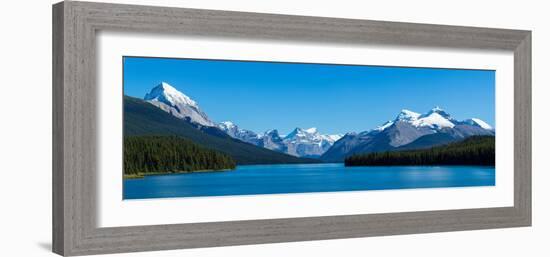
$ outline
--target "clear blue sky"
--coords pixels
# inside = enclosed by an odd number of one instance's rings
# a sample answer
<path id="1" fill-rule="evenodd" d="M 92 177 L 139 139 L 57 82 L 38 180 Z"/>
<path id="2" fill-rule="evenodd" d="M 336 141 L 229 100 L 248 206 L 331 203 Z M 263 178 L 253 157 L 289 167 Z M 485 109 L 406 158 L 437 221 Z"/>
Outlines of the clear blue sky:
<path id="1" fill-rule="evenodd" d="M 401 109 L 407 109 L 421 113 L 425 113 L 435 106 L 439 106 L 458 119 L 479 118 L 494 126 L 495 112 L 495 71 L 366 66 L 234 61 L 124 57 L 124 94 L 141 98 L 162 81 L 167 82 L 196 101 L 204 112 L 215 122 L 230 120 L 243 128 L 259 132 L 275 128 L 282 134 L 286 134 L 296 127 L 308 128 L 317 127 L 321 133 L 335 133 L 358 132 L 371 129 L 390 119 L 394 119 Z"/>

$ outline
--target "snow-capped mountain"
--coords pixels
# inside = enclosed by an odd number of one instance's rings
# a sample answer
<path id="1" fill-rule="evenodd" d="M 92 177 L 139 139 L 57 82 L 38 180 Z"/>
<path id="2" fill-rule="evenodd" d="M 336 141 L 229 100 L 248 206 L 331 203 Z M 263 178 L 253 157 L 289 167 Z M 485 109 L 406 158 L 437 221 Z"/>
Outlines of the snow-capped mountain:
<path id="1" fill-rule="evenodd" d="M 394 121 L 390 121 L 392 120 L 388 121 L 384 123 L 373 130 L 379 131 L 382 131 L 390 126 L 394 124 Z"/>
<path id="2" fill-rule="evenodd" d="M 484 129 L 491 130 L 494 128 L 485 122 L 477 118 L 473 118 L 462 121 L 466 124 L 470 124 L 468 125 L 476 126 L 480 127 Z"/>
<path id="3" fill-rule="evenodd" d="M 401 121 L 406 122 L 416 127 L 427 127 L 437 129 L 448 127 L 452 128 L 454 125 L 453 120 L 450 115 L 437 106 L 425 114 L 421 114 L 411 111 L 405 109 L 400 112 L 394 121 L 395 122 Z"/>
<path id="4" fill-rule="evenodd" d="M 261 140 L 259 146 L 261 146 L 268 149 L 285 153 L 287 153 L 288 148 L 282 137 L 280 135 L 277 129 L 272 129 L 265 132 L 261 135 L 260 134 Z"/>
<path id="5" fill-rule="evenodd" d="M 143 97 L 145 101 L 178 118 L 189 122 L 199 129 L 206 133 L 228 136 L 253 145 L 299 157 L 305 157 L 320 158 L 326 161 L 342 161 L 345 157 L 353 154 L 404 149 L 418 149 L 451 142 L 475 135 L 494 135 L 495 131 L 492 126 L 480 119 L 474 118 L 463 120 L 456 120 L 451 115 L 440 108 L 436 107 L 423 114 L 404 109 L 392 120 L 387 121 L 374 129 L 358 133 L 349 133 L 345 135 L 330 135 L 322 134 L 315 128 L 304 129 L 298 128 L 283 136 L 275 129 L 259 134 L 253 131 L 241 128 L 229 121 L 218 123 L 212 122 L 195 101 L 165 82 L 161 82 Z"/>
<path id="6" fill-rule="evenodd" d="M 205 113 L 201 111 L 197 103 L 189 97 L 165 82 L 161 82 L 160 84 L 153 88 L 150 92 L 145 95 L 144 100 L 154 105 L 180 119 L 186 119 L 193 123 L 204 126 L 215 126 L 214 122 L 211 121 Z"/>
<path id="7" fill-rule="evenodd" d="M 200 109 L 198 104 L 192 99 L 172 86 L 165 82 L 161 82 L 145 95 L 144 100 L 166 112 L 178 118 L 187 120 L 198 128 L 209 133 L 221 133 L 250 144 L 300 157 L 319 157 L 333 145 L 343 135 L 324 135 L 319 133 L 316 128 L 305 129 L 297 128 L 286 136 L 281 136 L 277 130 L 270 130 L 260 134 L 250 130 L 240 128 L 231 121 L 227 121 L 216 123 L 210 120 L 207 115 Z"/>
<path id="8" fill-rule="evenodd" d="M 447 143 L 475 135 L 494 135 L 494 129 L 488 124 L 480 119 L 474 118 L 461 121 L 455 119 L 448 113 L 438 107 L 436 107 L 423 114 L 404 109 L 397 115 L 395 119 L 386 122 L 374 129 L 358 133 L 349 133 L 339 140 L 328 150 L 320 158 L 326 161 L 341 161 L 347 156 L 360 153 L 397 150 L 404 149 L 415 149 L 424 148 Z"/>
<path id="9" fill-rule="evenodd" d="M 218 124 L 218 128 L 219 128 L 230 136 L 239 140 L 269 149 L 301 157 L 319 157 L 333 145 L 343 135 L 327 135 L 321 134 L 314 128 L 305 129 L 297 128 L 285 136 L 280 135 L 277 129 L 268 130 L 262 134 L 258 134 L 252 131 L 240 128 L 232 122 L 226 121 Z"/>
<path id="10" fill-rule="evenodd" d="M 295 156 L 308 157 L 319 157 L 325 152 L 338 140 L 343 136 L 341 135 L 324 135 L 319 133 L 316 128 L 303 129 L 299 128 L 295 128 L 292 132 L 285 136 L 283 140 L 284 143 L 287 147 L 287 153 Z"/>
<path id="11" fill-rule="evenodd" d="M 223 131 L 228 135 L 232 137 L 251 144 L 256 145 L 260 145 L 262 140 L 262 136 L 252 131 L 244 129 L 239 128 L 237 125 L 230 121 L 223 121 L 225 122 L 218 123 L 217 126 L 219 129 Z"/>

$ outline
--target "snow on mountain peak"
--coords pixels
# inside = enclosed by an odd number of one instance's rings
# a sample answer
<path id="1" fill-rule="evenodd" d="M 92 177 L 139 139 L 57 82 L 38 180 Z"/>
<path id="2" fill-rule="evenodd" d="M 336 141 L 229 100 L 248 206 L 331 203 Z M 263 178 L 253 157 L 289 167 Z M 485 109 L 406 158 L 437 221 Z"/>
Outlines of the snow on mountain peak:
<path id="1" fill-rule="evenodd" d="M 433 129 L 452 128 L 459 124 L 466 124 L 470 125 L 477 126 L 486 130 L 493 130 L 492 126 L 482 120 L 477 118 L 473 118 L 461 121 L 455 120 L 452 116 L 439 106 L 436 106 L 426 113 L 421 114 L 405 109 L 400 112 L 394 121 L 389 121 L 383 124 L 372 130 L 373 131 L 382 131 L 391 126 L 398 121 L 405 122 L 410 124 L 416 127 L 428 127 Z"/>
<path id="2" fill-rule="evenodd" d="M 379 126 L 374 130 L 378 131 L 382 131 L 394 124 L 394 122 L 390 120 Z"/>
<path id="3" fill-rule="evenodd" d="M 450 115 L 448 114 L 439 107 L 435 107 L 425 114 L 421 114 L 405 109 L 401 110 L 397 117 L 394 121 L 400 121 L 405 122 L 411 124 L 416 127 L 422 127 L 427 126 L 433 128 L 439 128 L 450 127 L 450 128 L 454 127 L 454 123 L 450 119 Z M 380 131 L 394 124 L 385 123 L 384 125 L 383 125 L 376 129 Z"/>
<path id="4" fill-rule="evenodd" d="M 418 119 L 418 118 L 420 115 L 420 114 L 406 109 L 402 109 L 400 113 L 398 115 L 395 120 L 398 121 L 410 121 Z"/>
<path id="5" fill-rule="evenodd" d="M 236 136 L 239 132 L 240 129 L 234 123 L 230 121 L 224 121 L 217 124 L 217 127 L 223 131 L 227 134 L 233 137 L 237 137 Z"/>
<path id="6" fill-rule="evenodd" d="M 313 133 L 317 133 L 317 128 L 313 127 L 311 128 L 303 130 L 305 131 L 305 132 L 313 134 Z"/>
<path id="7" fill-rule="evenodd" d="M 339 134 L 334 135 L 330 135 L 320 134 L 317 128 L 313 127 L 308 129 L 304 129 L 297 127 L 292 132 L 287 135 L 282 137 L 283 141 L 282 143 L 286 146 L 287 152 L 289 154 L 297 156 L 320 156 L 326 151 L 337 141 L 344 136 Z"/>
<path id="8" fill-rule="evenodd" d="M 327 138 L 334 142 L 335 142 L 342 138 L 345 135 L 339 134 L 335 134 L 331 135 L 326 135 Z"/>
<path id="9" fill-rule="evenodd" d="M 145 95 L 144 100 L 154 105 L 178 118 L 182 119 L 186 118 L 195 123 L 206 126 L 216 126 L 213 122 L 208 119 L 207 115 L 200 110 L 197 103 L 189 97 L 176 89 L 176 88 L 165 82 L 160 82 L 156 87 L 152 88 L 150 92 Z"/>
<path id="10" fill-rule="evenodd" d="M 265 130 L 264 135 L 275 135 L 279 136 L 278 130 L 276 129 L 270 129 L 266 131 Z"/>
<path id="11" fill-rule="evenodd" d="M 198 108 L 198 106 L 196 102 L 186 95 L 182 93 L 172 86 L 165 82 L 161 82 L 161 83 L 151 90 L 151 92 L 145 95 L 144 100 L 150 101 L 155 100 L 163 102 L 170 105 L 175 106 L 182 104 L 188 105 L 193 107 Z"/>
<path id="12" fill-rule="evenodd" d="M 446 112 L 441 108 L 439 106 L 435 106 L 437 107 L 432 108 L 429 112 L 421 116 L 426 117 L 434 113 L 436 113 L 440 115 L 444 118 L 449 120 L 451 119 L 451 115 Z"/>
<path id="13" fill-rule="evenodd" d="M 295 128 L 295 129 L 288 134 L 285 138 L 304 137 L 307 132 L 302 129 L 298 127 Z"/>
<path id="14" fill-rule="evenodd" d="M 417 127 L 422 127 L 427 126 L 433 128 L 443 128 L 447 127 L 452 128 L 456 125 L 447 118 L 451 116 L 446 115 L 444 116 L 438 112 L 429 112 L 428 114 L 424 115 L 423 115 L 418 119 L 412 122 L 413 125 Z"/>
<path id="15" fill-rule="evenodd" d="M 252 131 L 240 128 L 239 127 L 239 126 L 234 123 L 230 121 L 224 121 L 217 124 L 218 129 L 219 129 L 223 131 L 227 134 L 232 137 L 251 144 L 258 145 L 260 139 L 261 140 L 263 136 Z"/>
<path id="16" fill-rule="evenodd" d="M 232 122 L 230 121 L 222 121 L 224 122 L 220 122 L 220 126 L 221 125 L 227 128 L 233 128 L 237 126 Z"/>
<path id="17" fill-rule="evenodd" d="M 316 142 L 327 141 L 331 143 L 339 139 L 344 135 L 336 134 L 332 135 L 328 135 L 320 134 L 317 128 L 313 127 L 308 129 L 296 128 L 290 133 L 283 138 L 288 141 L 291 140 L 297 140 L 305 142 L 307 141 L 310 142 Z"/>
<path id="18" fill-rule="evenodd" d="M 488 130 L 492 130 L 494 128 L 487 123 L 480 119 L 476 118 L 472 118 L 470 119 L 464 121 L 464 122 L 471 125 L 478 126 L 484 129 Z"/>
<path id="19" fill-rule="evenodd" d="M 166 82 L 162 81 L 159 85 L 161 87 L 166 90 L 174 91 L 178 91 L 177 90 Z"/>

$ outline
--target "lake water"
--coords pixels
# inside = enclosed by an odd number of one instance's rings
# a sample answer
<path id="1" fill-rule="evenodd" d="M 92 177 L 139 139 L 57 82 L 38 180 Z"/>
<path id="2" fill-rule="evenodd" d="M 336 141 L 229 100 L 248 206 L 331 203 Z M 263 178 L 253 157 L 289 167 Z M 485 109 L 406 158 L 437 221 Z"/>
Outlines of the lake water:
<path id="1" fill-rule="evenodd" d="M 142 179 L 124 179 L 124 199 L 137 199 L 179 197 L 243 195 L 289 193 L 322 192 L 399 189 L 480 186 L 495 186 L 495 168 L 480 166 L 418 166 L 346 167 L 342 164 L 334 164 L 299 164 L 277 165 L 258 165 L 238 166 L 236 170 L 224 172 L 214 172 L 147 176 Z"/>

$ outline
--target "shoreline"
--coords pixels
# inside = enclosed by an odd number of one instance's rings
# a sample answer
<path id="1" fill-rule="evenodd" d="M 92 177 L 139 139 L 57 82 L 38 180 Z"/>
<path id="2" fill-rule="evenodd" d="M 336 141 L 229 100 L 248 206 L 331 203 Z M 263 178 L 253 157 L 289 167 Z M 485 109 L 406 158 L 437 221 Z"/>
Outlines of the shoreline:
<path id="1" fill-rule="evenodd" d="M 229 171 L 233 171 L 235 169 L 222 169 L 218 170 L 201 170 L 187 171 L 167 172 L 161 172 L 141 173 L 128 175 L 124 174 L 122 179 L 139 179 L 144 178 L 147 176 L 153 176 L 174 175 L 185 174 L 198 173 L 225 172 Z"/>
<path id="2" fill-rule="evenodd" d="M 439 166 L 469 166 L 488 167 L 495 167 L 495 165 L 475 164 L 423 164 L 419 165 L 403 164 L 380 164 L 360 165 L 348 165 L 344 164 L 345 167 L 394 167 L 399 166 L 397 167 L 408 166 L 428 167 Z"/>
<path id="3" fill-rule="evenodd" d="M 495 165 L 484 165 L 462 164 L 438 164 L 416 165 L 401 165 L 397 164 L 391 165 L 345 165 L 345 163 L 337 162 L 333 162 L 329 163 L 309 163 L 304 165 L 328 164 L 342 164 L 345 168 L 364 167 L 402 167 L 406 166 L 415 167 L 425 167 L 448 166 L 454 166 L 456 167 L 463 166 L 492 167 L 495 167 Z M 154 176 L 175 175 L 197 173 L 213 173 L 233 171 L 237 169 L 207 170 L 184 171 L 174 172 L 162 172 L 142 173 L 127 175 L 123 175 L 123 179 L 139 179 L 144 178 L 147 176 Z M 253 166 L 276 165 L 294 165 L 294 163 L 290 164 L 254 164 L 236 165 L 239 166 Z M 303 165 L 305 164 L 297 164 L 299 165 Z"/>

